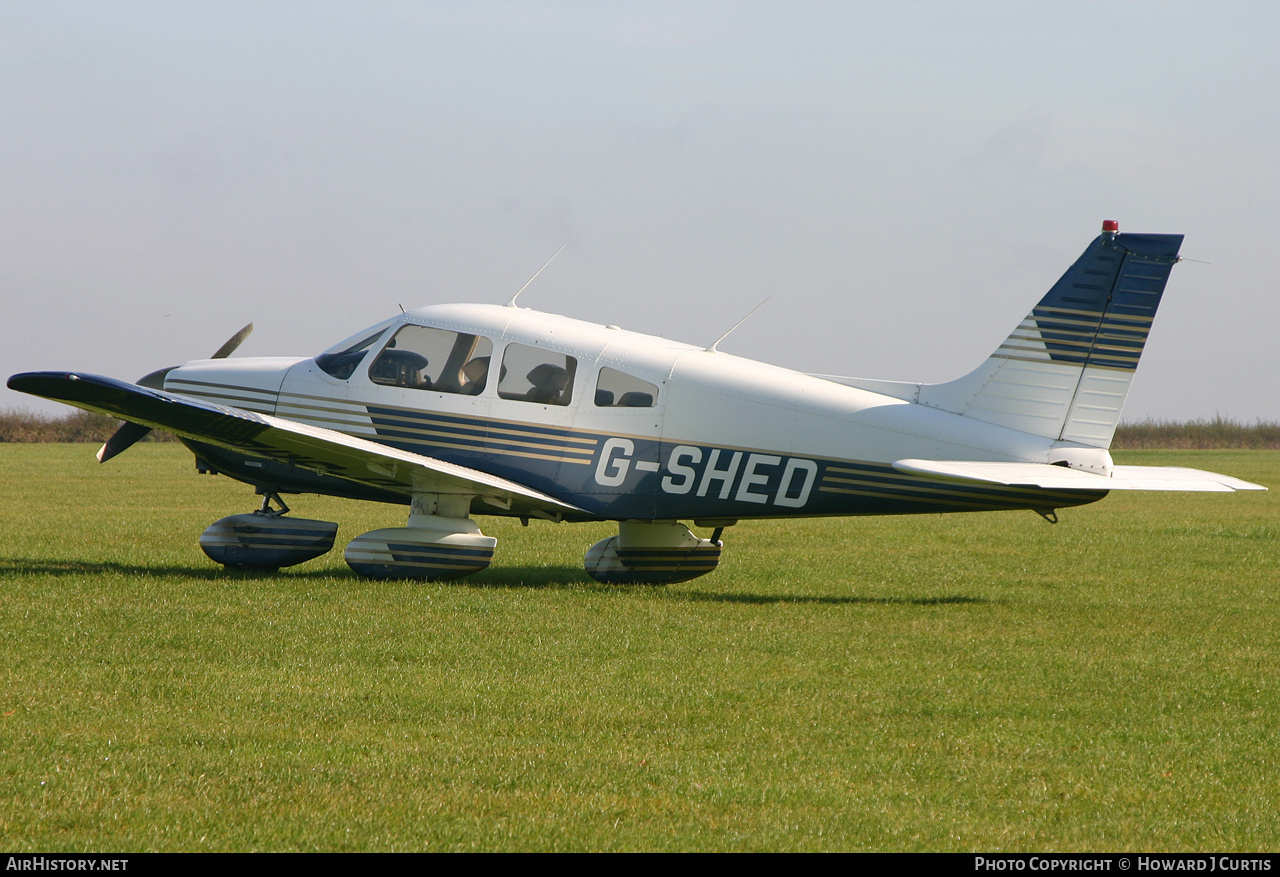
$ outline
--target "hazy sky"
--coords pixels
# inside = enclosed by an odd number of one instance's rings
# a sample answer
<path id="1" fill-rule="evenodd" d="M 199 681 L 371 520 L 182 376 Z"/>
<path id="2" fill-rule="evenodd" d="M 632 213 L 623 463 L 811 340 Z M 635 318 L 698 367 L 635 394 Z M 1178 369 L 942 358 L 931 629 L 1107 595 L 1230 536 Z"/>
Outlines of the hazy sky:
<path id="1" fill-rule="evenodd" d="M 1280 224 L 1280 3 L 651 2 L 28 2 L 0 0 L 0 373 L 66 368 L 126 378 L 210 354 L 246 321 L 258 326 L 240 355 L 311 355 L 404 307 L 451 301 L 505 302 L 562 243 L 569 246 L 520 299 L 523 305 L 707 345 L 769 294 L 774 298 L 721 348 L 801 370 L 906 380 L 947 381 L 978 365 L 1112 217 L 1127 231 L 1186 233 L 1185 262 L 1174 271 L 1124 417 L 1280 419 L 1276 342 L 1280 316 L 1274 259 Z M 66 410 L 4 389 L 0 407 Z"/>

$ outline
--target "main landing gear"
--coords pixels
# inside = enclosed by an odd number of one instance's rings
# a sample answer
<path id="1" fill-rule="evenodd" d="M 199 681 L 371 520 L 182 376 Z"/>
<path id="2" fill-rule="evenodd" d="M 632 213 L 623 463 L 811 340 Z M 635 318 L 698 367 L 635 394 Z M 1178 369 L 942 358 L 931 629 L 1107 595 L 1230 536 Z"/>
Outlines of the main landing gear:
<path id="1" fill-rule="evenodd" d="M 620 533 L 596 543 L 587 551 L 584 561 L 587 572 L 598 581 L 609 584 L 638 584 L 661 585 L 686 581 L 714 571 L 719 562 L 722 546 L 718 528 L 711 539 L 698 538 L 684 525 L 676 521 L 646 522 L 623 521 L 619 524 Z"/>
<path id="2" fill-rule="evenodd" d="M 345 560 L 356 573 L 374 578 L 438 580 L 457 578 L 485 569 L 492 560 L 496 539 L 482 534 L 478 527 L 468 516 L 471 496 L 440 495 L 414 498 L 407 527 L 374 530 L 357 537 L 345 549 Z"/>

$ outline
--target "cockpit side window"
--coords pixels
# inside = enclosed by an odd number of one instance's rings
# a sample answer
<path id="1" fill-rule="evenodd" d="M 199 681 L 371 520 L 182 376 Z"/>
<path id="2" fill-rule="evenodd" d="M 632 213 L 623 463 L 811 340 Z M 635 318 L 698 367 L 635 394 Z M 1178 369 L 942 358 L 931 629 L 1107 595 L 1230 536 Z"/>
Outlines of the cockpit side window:
<path id="1" fill-rule="evenodd" d="M 594 403 L 598 407 L 650 408 L 655 406 L 658 395 L 658 387 L 649 382 L 609 367 L 602 367 L 597 380 Z"/>
<path id="2" fill-rule="evenodd" d="M 410 324 L 401 327 L 369 366 L 369 377 L 374 383 L 462 395 L 479 395 L 487 384 L 488 368 L 492 352 L 492 343 L 488 338 L 441 329 Z"/>
<path id="3" fill-rule="evenodd" d="M 315 362 L 321 369 L 334 378 L 341 380 L 349 379 L 370 348 L 383 334 L 383 329 L 379 329 L 376 333 L 362 339 L 337 352 L 327 352 L 315 357 Z"/>
<path id="4" fill-rule="evenodd" d="M 510 343 L 504 352 L 498 391 L 499 398 L 563 406 L 571 403 L 574 377 L 576 372 L 576 359 L 566 355 L 518 343 Z"/>

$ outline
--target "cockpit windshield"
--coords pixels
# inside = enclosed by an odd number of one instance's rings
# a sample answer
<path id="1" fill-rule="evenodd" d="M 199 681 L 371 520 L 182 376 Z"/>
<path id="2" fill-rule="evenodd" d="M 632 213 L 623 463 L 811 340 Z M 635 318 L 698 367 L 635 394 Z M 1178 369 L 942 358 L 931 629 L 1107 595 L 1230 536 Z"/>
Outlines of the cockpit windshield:
<path id="1" fill-rule="evenodd" d="M 340 380 L 346 380 L 350 378 L 371 347 L 385 333 L 387 322 L 380 326 L 345 341 L 325 352 L 315 357 L 316 364 L 329 375 Z"/>

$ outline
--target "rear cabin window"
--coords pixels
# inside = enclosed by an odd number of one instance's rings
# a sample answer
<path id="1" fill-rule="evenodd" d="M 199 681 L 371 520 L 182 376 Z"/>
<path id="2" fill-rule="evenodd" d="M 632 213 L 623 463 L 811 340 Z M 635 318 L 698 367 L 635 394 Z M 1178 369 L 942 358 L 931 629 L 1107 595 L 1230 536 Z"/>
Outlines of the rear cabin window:
<path id="1" fill-rule="evenodd" d="M 658 392 L 657 386 L 647 381 L 608 367 L 602 367 L 599 374 L 595 393 L 594 402 L 597 407 L 621 407 L 644 408 L 653 407 L 656 403 Z"/>
<path id="2" fill-rule="evenodd" d="M 488 338 L 440 329 L 409 324 L 404 326 L 395 334 L 370 365 L 369 376 L 374 383 L 463 395 L 479 395 L 486 386 L 493 345 Z"/>
<path id="3" fill-rule="evenodd" d="M 512 343 L 504 350 L 498 394 L 501 398 L 553 405 L 567 405 L 571 402 L 574 377 L 576 372 L 576 359 L 566 355 L 522 344 Z"/>

